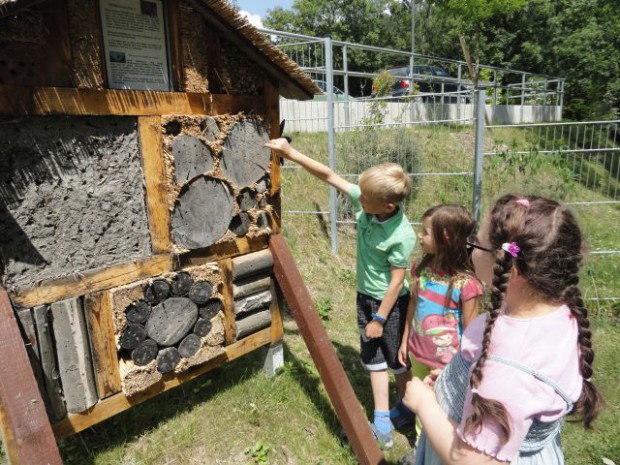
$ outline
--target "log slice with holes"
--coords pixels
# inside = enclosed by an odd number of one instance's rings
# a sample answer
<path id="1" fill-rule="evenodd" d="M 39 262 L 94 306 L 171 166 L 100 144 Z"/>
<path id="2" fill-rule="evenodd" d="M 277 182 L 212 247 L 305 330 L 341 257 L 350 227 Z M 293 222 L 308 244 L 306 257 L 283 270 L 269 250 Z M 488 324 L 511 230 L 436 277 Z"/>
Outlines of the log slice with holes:
<path id="1" fill-rule="evenodd" d="M 153 308 L 151 315 L 146 324 L 146 331 L 149 337 L 162 346 L 170 346 L 179 342 L 194 326 L 198 317 L 198 309 L 195 303 L 184 297 L 171 297 Z"/>

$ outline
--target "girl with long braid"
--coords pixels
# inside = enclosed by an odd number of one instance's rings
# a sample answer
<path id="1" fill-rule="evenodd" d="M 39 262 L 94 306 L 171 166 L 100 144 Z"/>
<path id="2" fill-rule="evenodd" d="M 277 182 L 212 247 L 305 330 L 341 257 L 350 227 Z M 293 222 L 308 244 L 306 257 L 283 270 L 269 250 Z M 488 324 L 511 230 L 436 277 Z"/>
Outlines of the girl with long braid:
<path id="1" fill-rule="evenodd" d="M 415 378 L 408 384 L 404 402 L 422 420 L 423 432 L 416 452 L 415 465 L 491 464 L 546 465 L 565 464 L 560 441 L 560 431 L 566 415 L 576 416 L 588 429 L 597 415 L 602 400 L 592 380 L 594 355 L 587 313 L 578 285 L 584 242 L 578 224 L 569 210 L 554 201 L 538 197 L 520 197 L 508 195 L 498 200 L 482 226 L 480 233 L 469 241 L 476 275 L 492 289 L 487 313 L 474 320 L 463 334 L 460 351 L 437 377 L 429 376 L 423 382 Z"/>

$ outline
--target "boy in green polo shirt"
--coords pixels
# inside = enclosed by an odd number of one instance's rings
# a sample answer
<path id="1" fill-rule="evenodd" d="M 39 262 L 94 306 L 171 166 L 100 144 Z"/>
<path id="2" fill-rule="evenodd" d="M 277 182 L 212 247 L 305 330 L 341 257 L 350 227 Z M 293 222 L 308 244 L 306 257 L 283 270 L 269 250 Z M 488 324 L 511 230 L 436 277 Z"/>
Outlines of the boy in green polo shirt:
<path id="1" fill-rule="evenodd" d="M 397 381 L 398 393 L 402 397 L 407 382 L 410 378 L 409 366 L 402 366 L 398 360 L 398 351 L 405 324 L 409 296 L 409 284 L 404 278 L 416 240 L 415 234 L 400 205 L 409 193 L 410 179 L 398 164 L 390 163 L 381 164 L 370 168 L 360 175 L 359 186 L 348 182 L 326 166 L 302 154 L 290 146 L 285 138 L 272 140 L 264 145 L 283 157 L 300 165 L 310 173 L 349 196 L 356 210 L 357 232 L 357 316 L 361 347 L 361 359 L 364 366 L 369 372 L 374 402 L 374 417 L 371 428 L 382 449 L 390 449 L 393 444 L 392 433 L 393 427 L 389 415 L 389 379 L 387 368 L 391 369 Z"/>

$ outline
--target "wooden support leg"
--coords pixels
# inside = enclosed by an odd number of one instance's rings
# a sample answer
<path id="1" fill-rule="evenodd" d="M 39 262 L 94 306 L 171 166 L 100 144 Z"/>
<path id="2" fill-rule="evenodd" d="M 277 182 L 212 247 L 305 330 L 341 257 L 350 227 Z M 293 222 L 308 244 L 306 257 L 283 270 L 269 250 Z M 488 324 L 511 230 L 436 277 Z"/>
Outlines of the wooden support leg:
<path id="1" fill-rule="evenodd" d="M 342 425 L 360 464 L 369 465 L 386 464 L 378 445 L 373 436 L 366 418 L 332 344 L 324 328 L 283 236 L 278 234 L 271 237 L 269 245 L 273 256 L 273 272 L 294 317 L 311 356 L 317 368 L 335 411 Z"/>
<path id="2" fill-rule="evenodd" d="M 28 357 L 24 342 L 20 334 L 18 324 L 6 291 L 0 287 L 0 366 L 0 428 L 4 445 L 10 464 L 47 465 L 61 465 L 62 461 L 48 417 Z"/>

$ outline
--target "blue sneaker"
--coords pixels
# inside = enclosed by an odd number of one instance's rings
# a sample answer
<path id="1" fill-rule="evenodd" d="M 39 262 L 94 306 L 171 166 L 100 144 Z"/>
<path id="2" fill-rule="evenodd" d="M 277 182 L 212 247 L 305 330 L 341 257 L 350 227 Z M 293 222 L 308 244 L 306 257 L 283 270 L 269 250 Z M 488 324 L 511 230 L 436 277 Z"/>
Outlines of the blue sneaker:
<path id="1" fill-rule="evenodd" d="M 394 408 L 390 409 L 390 419 L 394 427 L 398 429 L 415 423 L 415 414 L 412 412 L 399 400 Z"/>
<path id="2" fill-rule="evenodd" d="M 381 450 L 387 450 L 393 448 L 393 440 L 391 431 L 386 434 L 380 432 L 372 422 L 369 422 L 369 425 L 373 434 L 379 445 Z"/>

